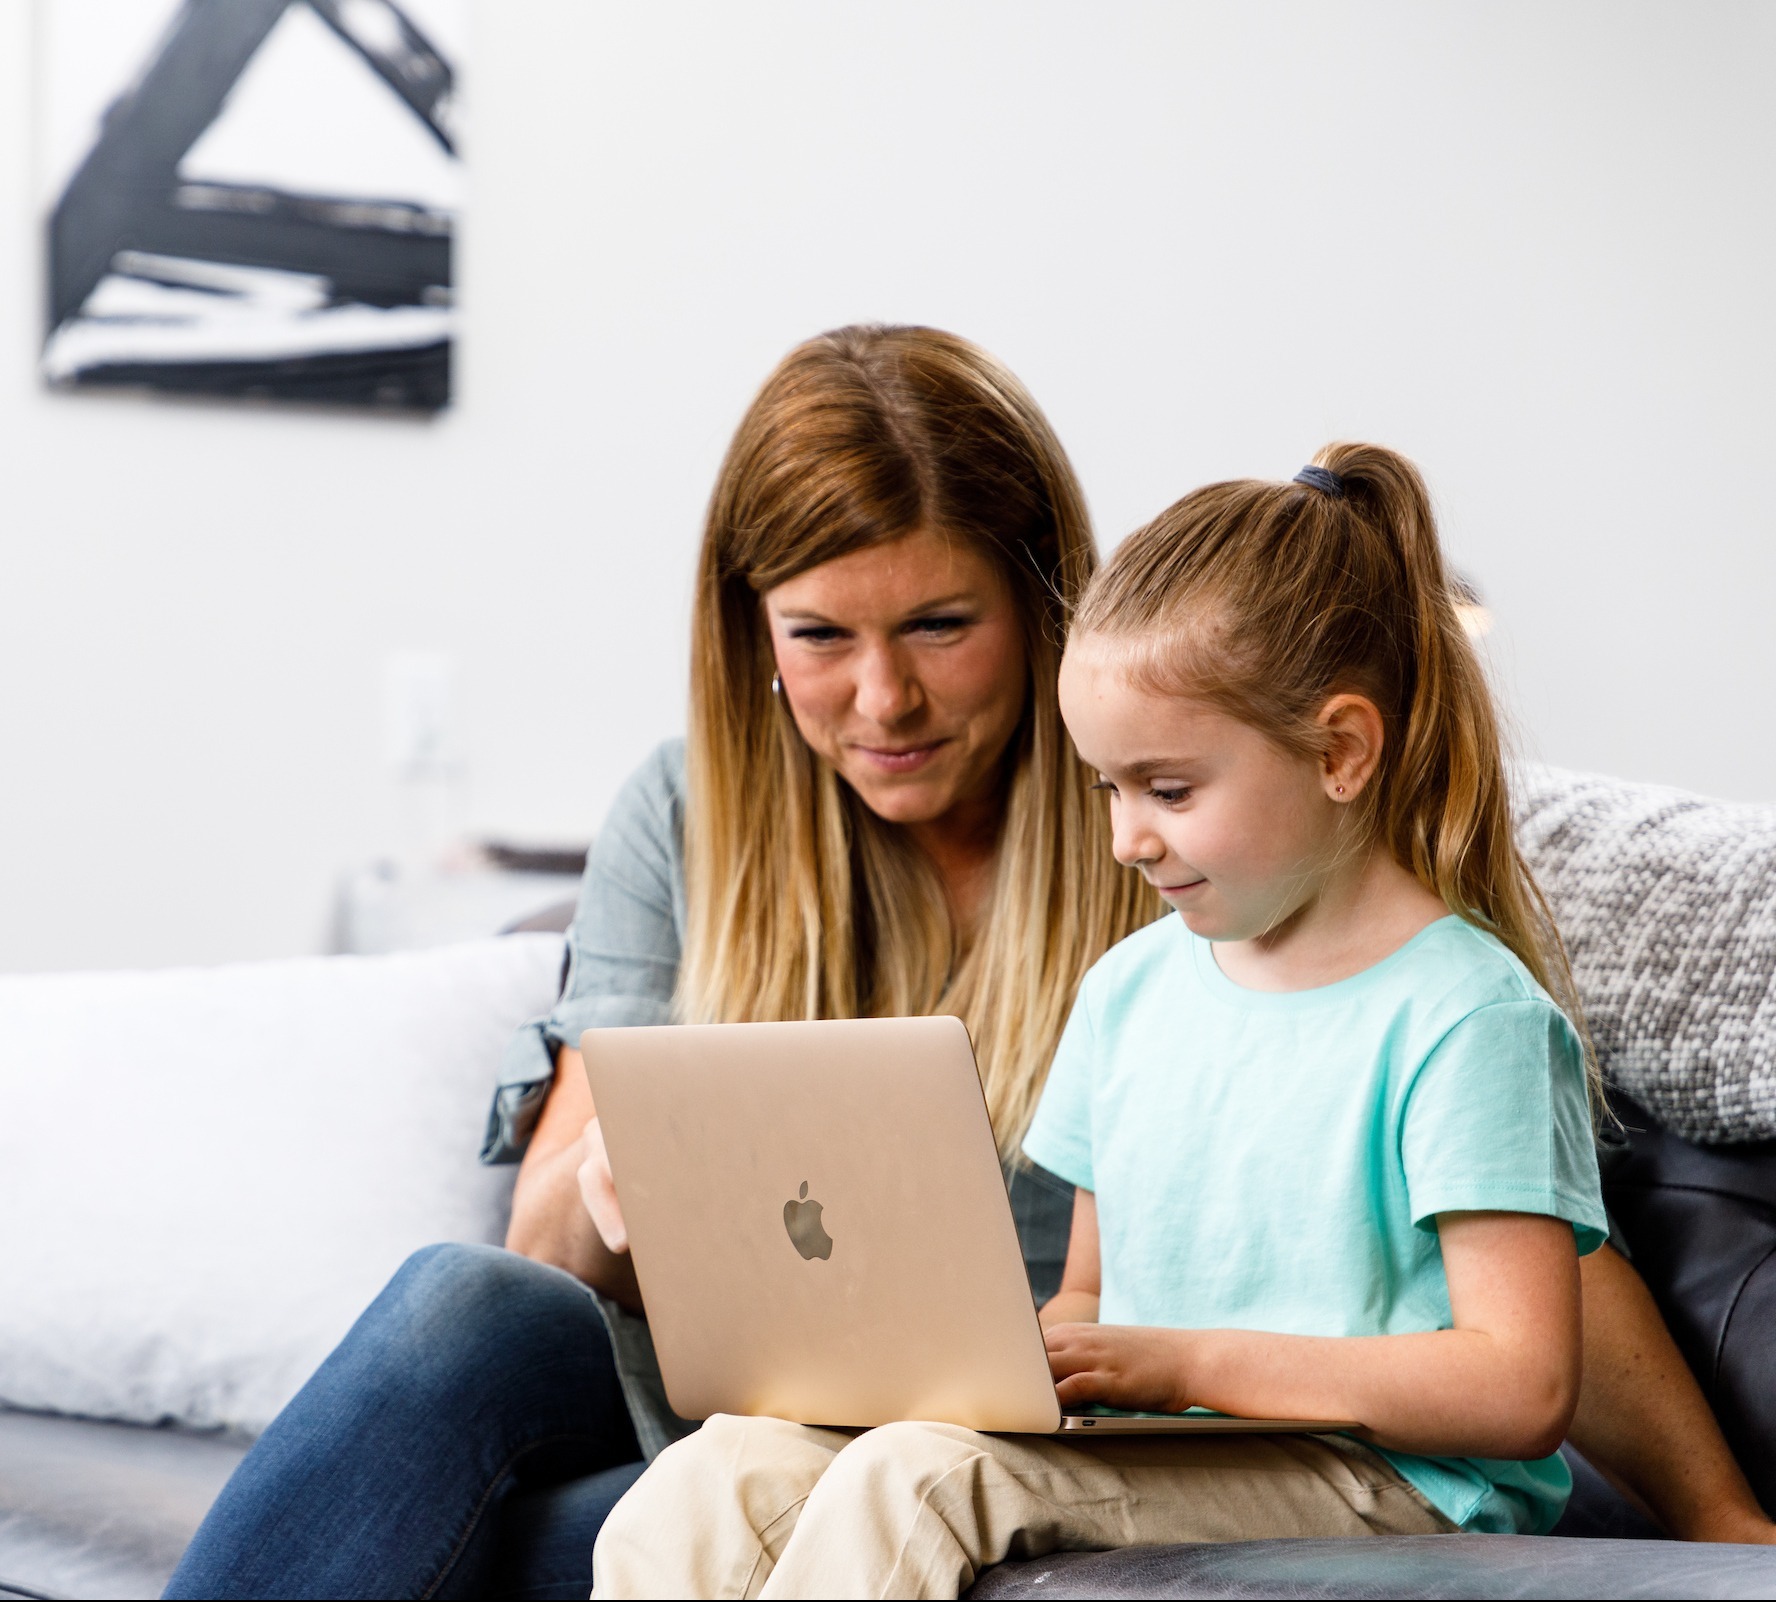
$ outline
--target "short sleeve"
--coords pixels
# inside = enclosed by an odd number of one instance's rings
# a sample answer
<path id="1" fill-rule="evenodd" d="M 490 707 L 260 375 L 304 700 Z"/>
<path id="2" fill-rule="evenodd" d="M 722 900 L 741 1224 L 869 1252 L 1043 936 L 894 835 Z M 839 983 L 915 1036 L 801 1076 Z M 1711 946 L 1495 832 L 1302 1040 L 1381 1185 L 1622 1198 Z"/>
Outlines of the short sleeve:
<path id="1" fill-rule="evenodd" d="M 1608 1237 L 1587 1095 L 1583 1048 L 1569 1020 L 1545 998 L 1495 1003 L 1472 1011 L 1444 1036 L 1413 1077 L 1402 1115 L 1401 1150 L 1413 1223 L 1432 1230 L 1437 1213 L 1462 1211 L 1508 1211 L 1558 1217 L 1572 1224 L 1581 1256 L 1595 1250 Z"/>
<path id="2" fill-rule="evenodd" d="M 1091 1110 L 1095 1039 L 1087 986 L 1082 986 L 1060 1041 L 1034 1119 L 1022 1146 L 1026 1157 L 1078 1188 L 1095 1192 L 1092 1147 Z"/>
<path id="3" fill-rule="evenodd" d="M 556 1051 L 561 1045 L 576 1046 L 587 1028 L 669 1023 L 680 960 L 684 915 L 682 856 L 683 742 L 662 745 L 622 788 L 589 854 L 568 939 L 568 968 L 561 996 L 550 1013 L 523 1026 L 507 1044 L 480 1157 L 484 1163 L 516 1162 L 527 1146 L 554 1077 Z"/>

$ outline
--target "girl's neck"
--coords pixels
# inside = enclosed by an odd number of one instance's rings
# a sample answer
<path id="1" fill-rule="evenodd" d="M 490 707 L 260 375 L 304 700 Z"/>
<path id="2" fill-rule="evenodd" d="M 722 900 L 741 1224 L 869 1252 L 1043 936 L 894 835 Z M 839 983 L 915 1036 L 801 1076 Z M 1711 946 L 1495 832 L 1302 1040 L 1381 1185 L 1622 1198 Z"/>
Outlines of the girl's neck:
<path id="1" fill-rule="evenodd" d="M 1377 847 L 1359 861 L 1330 873 L 1299 906 L 1268 932 L 1253 939 L 1216 944 L 1216 962 L 1228 979 L 1250 990 L 1282 992 L 1319 988 L 1355 976 L 1393 953 L 1451 910 L 1384 850 Z"/>

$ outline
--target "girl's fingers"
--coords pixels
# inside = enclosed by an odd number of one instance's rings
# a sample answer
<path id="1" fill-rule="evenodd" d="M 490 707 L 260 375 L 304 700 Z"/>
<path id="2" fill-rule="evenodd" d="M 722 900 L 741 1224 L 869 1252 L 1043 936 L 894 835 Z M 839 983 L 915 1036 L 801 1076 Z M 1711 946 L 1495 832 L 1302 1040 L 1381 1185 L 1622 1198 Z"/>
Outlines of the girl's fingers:
<path id="1" fill-rule="evenodd" d="M 1093 1365 L 1093 1354 L 1081 1344 L 1068 1343 L 1057 1347 L 1052 1345 L 1047 1353 L 1052 1376 L 1058 1379 L 1066 1375 L 1088 1369 Z"/>
<path id="2" fill-rule="evenodd" d="M 1057 1324 L 1044 1331 L 1045 1346 L 1051 1357 L 1066 1353 L 1082 1354 L 1096 1349 L 1099 1343 L 1099 1327 L 1094 1325 Z"/>
<path id="3" fill-rule="evenodd" d="M 1075 1408 L 1099 1403 L 1105 1400 L 1104 1388 L 1097 1382 L 1095 1376 L 1077 1375 L 1059 1383 L 1056 1388 L 1057 1399 L 1063 1408 Z"/>
<path id="4" fill-rule="evenodd" d="M 1094 1323 L 1060 1322 L 1046 1327 L 1044 1333 L 1045 1341 L 1052 1346 L 1058 1343 L 1077 1342 L 1083 1339 L 1088 1339 L 1100 1333 L 1102 1326 Z"/>

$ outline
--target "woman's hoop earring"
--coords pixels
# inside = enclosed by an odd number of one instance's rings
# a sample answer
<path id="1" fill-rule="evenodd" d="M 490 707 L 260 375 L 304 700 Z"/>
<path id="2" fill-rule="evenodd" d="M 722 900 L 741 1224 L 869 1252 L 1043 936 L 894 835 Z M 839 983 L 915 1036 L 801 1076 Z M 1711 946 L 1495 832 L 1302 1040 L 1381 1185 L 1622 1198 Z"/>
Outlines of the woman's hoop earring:
<path id="1" fill-rule="evenodd" d="M 780 697 L 782 689 L 780 673 L 774 673 L 771 683 L 771 693 L 775 696 Z"/>

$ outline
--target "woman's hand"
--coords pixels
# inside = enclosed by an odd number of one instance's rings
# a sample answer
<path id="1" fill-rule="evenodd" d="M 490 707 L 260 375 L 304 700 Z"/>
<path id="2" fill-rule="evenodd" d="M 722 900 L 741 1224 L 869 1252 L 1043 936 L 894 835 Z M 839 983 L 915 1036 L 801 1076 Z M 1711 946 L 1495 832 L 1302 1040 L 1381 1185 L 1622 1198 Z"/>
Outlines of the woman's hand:
<path id="1" fill-rule="evenodd" d="M 559 1054 L 556 1075 L 517 1176 L 506 1242 L 508 1250 L 565 1270 L 634 1313 L 641 1311 L 641 1299 L 620 1208 L 610 1187 L 609 1168 L 581 1058 L 577 1052 L 563 1046 Z M 623 1244 L 615 1250 L 603 1239 L 607 1227 Z"/>
<path id="2" fill-rule="evenodd" d="M 1188 1363 L 1190 1331 L 1090 1323 L 1056 1323 L 1045 1331 L 1047 1349 L 1058 1398 L 1064 1409 L 1101 1405 L 1128 1410 L 1167 1413 L 1183 1412 L 1192 1405 L 1188 1392 Z"/>
<path id="3" fill-rule="evenodd" d="M 603 1243 L 612 1254 L 621 1255 L 629 1253 L 629 1243 L 626 1226 L 615 1190 L 609 1161 L 598 1118 L 596 1114 L 585 1123 L 581 1138 L 581 1156 L 576 1175 L 581 1199 Z"/>

